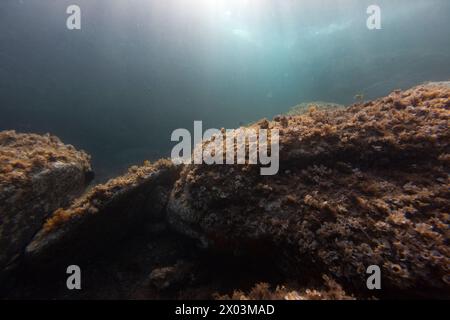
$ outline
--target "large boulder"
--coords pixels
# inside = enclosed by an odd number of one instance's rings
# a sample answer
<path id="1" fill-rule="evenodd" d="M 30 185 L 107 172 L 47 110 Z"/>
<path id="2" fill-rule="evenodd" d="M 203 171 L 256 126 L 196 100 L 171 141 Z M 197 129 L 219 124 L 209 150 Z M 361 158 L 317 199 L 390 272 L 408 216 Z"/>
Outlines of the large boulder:
<path id="1" fill-rule="evenodd" d="M 450 296 L 450 254 L 449 243 L 450 182 L 449 175 L 450 153 L 450 86 L 448 82 L 423 85 L 404 91 L 397 90 L 388 96 L 374 101 L 357 104 L 345 109 L 325 110 L 310 109 L 306 114 L 295 116 L 279 116 L 269 123 L 262 121 L 252 126 L 276 129 L 280 130 L 280 172 L 274 176 L 261 176 L 259 168 L 254 165 L 189 165 L 184 168 L 172 192 L 168 206 L 168 219 L 172 226 L 182 233 L 194 238 L 210 250 L 261 255 L 276 261 L 287 274 L 305 278 L 327 274 L 359 292 L 366 292 L 366 268 L 371 265 L 378 265 L 382 272 L 383 293 L 402 292 L 413 295 Z"/>
<path id="2" fill-rule="evenodd" d="M 53 264 L 77 261 L 81 259 L 86 259 L 98 254 L 117 249 L 116 245 L 122 240 L 133 235 L 134 231 L 142 229 L 148 223 L 164 221 L 165 209 L 171 189 L 180 171 L 169 160 L 160 160 L 153 164 L 146 161 L 143 166 L 133 166 L 123 175 L 110 180 L 104 184 L 97 185 L 65 208 L 60 208 L 51 215 L 27 247 L 25 253 L 26 262 L 35 264 L 48 266 Z"/>
<path id="3" fill-rule="evenodd" d="M 0 135 L 0 275 L 16 266 L 26 246 L 51 212 L 59 207 L 66 205 L 69 201 L 81 193 L 93 176 L 90 165 L 90 157 L 82 151 L 77 151 L 73 146 L 63 144 L 57 137 L 49 135 L 25 134 L 20 134 L 13 131 L 2 131 Z"/>

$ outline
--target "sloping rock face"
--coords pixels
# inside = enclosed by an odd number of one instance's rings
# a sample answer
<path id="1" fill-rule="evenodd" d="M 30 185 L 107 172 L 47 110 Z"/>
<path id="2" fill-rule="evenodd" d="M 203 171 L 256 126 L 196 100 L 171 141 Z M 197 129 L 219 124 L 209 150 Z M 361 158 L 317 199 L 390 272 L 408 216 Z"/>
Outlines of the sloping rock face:
<path id="1" fill-rule="evenodd" d="M 328 274 L 356 292 L 369 294 L 366 285 L 366 267 L 378 264 L 382 273 L 382 295 L 390 292 L 439 297 L 450 297 L 450 257 L 449 242 L 450 182 L 449 175 L 450 153 L 450 83 L 432 83 L 404 91 L 398 90 L 384 98 L 343 109 L 321 111 L 313 108 L 307 114 L 296 116 L 280 116 L 268 123 L 264 120 L 259 125 L 280 130 L 280 172 L 274 176 L 261 176 L 259 168 L 254 165 L 190 165 L 185 167 L 171 194 L 168 206 L 168 220 L 176 230 L 200 241 L 205 247 L 216 250 L 259 254 L 277 262 L 287 274 L 302 277 L 316 277 L 320 274 Z"/>
<path id="2" fill-rule="evenodd" d="M 63 144 L 56 136 L 29 134 L 20 134 L 13 131 L 0 132 L 0 274 L 12 268 L 22 254 L 25 247 L 42 225 L 48 215 L 57 208 L 66 204 L 72 199 L 80 194 L 93 177 L 89 161 L 89 156 L 82 151 L 77 151 L 73 146 Z"/>
<path id="3" fill-rule="evenodd" d="M 61 208 L 55 211 L 27 247 L 25 253 L 28 262 L 43 265 L 52 264 L 58 262 L 74 261 L 80 258 L 85 259 L 102 252 L 113 249 L 115 243 L 128 236 L 133 235 L 133 231 L 142 228 L 147 222 L 163 220 L 166 205 L 170 191 L 179 173 L 179 169 L 166 160 L 160 160 L 153 164 L 146 162 L 142 167 L 132 166 L 125 175 L 112 179 L 104 184 L 97 185 L 66 208 Z"/>

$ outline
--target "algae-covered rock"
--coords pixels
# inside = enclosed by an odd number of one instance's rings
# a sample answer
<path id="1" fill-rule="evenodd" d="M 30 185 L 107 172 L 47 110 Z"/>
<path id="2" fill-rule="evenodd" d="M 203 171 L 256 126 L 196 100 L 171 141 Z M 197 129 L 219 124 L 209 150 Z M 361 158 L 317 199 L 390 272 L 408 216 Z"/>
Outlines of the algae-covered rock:
<path id="1" fill-rule="evenodd" d="M 168 220 L 177 230 L 198 240 L 211 250 L 263 255 L 278 261 L 287 274 L 305 277 L 317 277 L 321 274 L 328 274 L 359 292 L 366 292 L 367 266 L 379 265 L 382 272 L 383 293 L 400 291 L 415 295 L 435 296 L 450 295 L 449 267 L 450 263 L 449 235 L 450 189 L 449 167 L 450 151 L 450 88 L 448 83 L 431 83 L 405 91 L 397 90 L 388 96 L 374 101 L 354 105 L 346 109 L 324 110 L 310 109 L 306 114 L 295 116 L 277 116 L 267 127 L 280 130 L 280 172 L 274 176 L 261 176 L 258 167 L 253 165 L 190 165 L 185 167 L 171 195 L 168 206 Z"/>
<path id="2" fill-rule="evenodd" d="M 290 108 L 290 110 L 285 114 L 289 116 L 294 116 L 301 115 L 307 113 L 310 109 L 321 110 L 333 110 L 345 108 L 345 106 L 340 104 L 328 102 L 318 101 L 314 101 L 310 102 L 304 102 L 296 105 Z"/>
<path id="3" fill-rule="evenodd" d="M 279 285 L 272 289 L 268 283 L 257 283 L 249 292 L 245 293 L 240 290 L 235 290 L 229 295 L 214 294 L 215 298 L 219 300 L 356 300 L 353 296 L 347 294 L 337 282 L 324 275 L 323 278 L 323 284 L 317 288 L 291 288 L 283 285 Z"/>
<path id="4" fill-rule="evenodd" d="M 11 131 L 0 133 L 0 261 L 2 270 L 23 254 L 22 267 L 17 270 L 14 284 L 2 293 L 7 298 L 27 297 L 70 298 L 209 298 L 214 296 L 223 299 L 345 299 L 379 297 L 450 297 L 449 271 L 450 155 L 450 83 L 430 83 L 403 92 L 398 90 L 384 98 L 347 107 L 311 108 L 301 114 L 278 116 L 272 121 L 261 120 L 248 128 L 278 129 L 280 138 L 280 171 L 274 176 L 262 176 L 258 165 L 188 165 L 177 167 L 167 160 L 131 167 L 127 174 L 98 185 L 76 199 L 92 175 L 87 155 L 51 136 L 21 135 Z M 83 270 L 83 290 L 68 291 L 60 282 L 67 265 L 81 263 Z M 379 265 L 382 273 L 382 291 L 367 291 L 367 269 L 371 265 Z M 199 250 L 186 235 L 200 243 L 209 250 Z"/>
<path id="5" fill-rule="evenodd" d="M 57 137 L 49 135 L 25 134 L 20 134 L 13 131 L 2 131 L 0 135 L 0 273 L 14 266 L 26 246 L 33 236 L 41 227 L 47 216 L 55 209 L 66 204 L 81 193 L 92 178 L 89 156 L 82 151 L 78 151 L 70 145 L 63 144 Z"/>
<path id="6" fill-rule="evenodd" d="M 51 215 L 26 249 L 26 257 L 28 261 L 35 263 L 63 261 L 70 259 L 87 258 L 91 254 L 98 253 L 111 248 L 114 243 L 128 236 L 132 236 L 133 231 L 143 226 L 146 222 L 161 220 L 164 216 L 164 212 L 170 191 L 178 175 L 178 169 L 166 160 L 161 160 L 154 164 L 146 163 L 140 167 L 134 166 L 124 175 L 110 180 L 106 183 L 95 186 L 91 190 L 75 201 L 68 207 L 58 209 Z"/>

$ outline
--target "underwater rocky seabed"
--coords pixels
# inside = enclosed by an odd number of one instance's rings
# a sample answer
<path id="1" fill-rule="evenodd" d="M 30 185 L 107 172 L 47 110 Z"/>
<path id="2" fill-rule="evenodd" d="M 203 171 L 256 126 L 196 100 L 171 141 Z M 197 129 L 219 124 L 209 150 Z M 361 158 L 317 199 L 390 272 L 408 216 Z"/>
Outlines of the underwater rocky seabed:
<path id="1" fill-rule="evenodd" d="M 346 108 L 310 108 L 297 114 L 276 116 L 272 121 L 262 120 L 250 126 L 257 128 L 276 128 L 280 130 L 280 172 L 274 176 L 261 176 L 256 165 L 196 165 L 174 166 L 168 159 L 131 167 L 126 174 L 99 185 L 88 187 L 93 176 L 88 155 L 50 135 L 21 134 L 11 131 L 0 132 L 0 263 L 1 297 L 8 299 L 32 298 L 43 299 L 322 299 L 417 298 L 450 298 L 450 253 L 449 249 L 450 195 L 450 82 L 424 84 L 405 91 L 396 90 L 388 96 L 371 102 L 362 102 Z M 82 290 L 66 290 L 66 266 L 78 264 L 82 271 Z M 366 287 L 366 267 L 375 264 L 382 269 L 382 290 L 369 291 Z"/>

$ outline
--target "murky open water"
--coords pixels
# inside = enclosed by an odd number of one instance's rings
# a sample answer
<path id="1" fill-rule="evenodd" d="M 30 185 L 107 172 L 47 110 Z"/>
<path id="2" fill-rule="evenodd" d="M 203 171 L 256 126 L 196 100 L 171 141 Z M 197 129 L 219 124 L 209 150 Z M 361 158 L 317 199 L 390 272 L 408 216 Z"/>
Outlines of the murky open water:
<path id="1" fill-rule="evenodd" d="M 350 105 L 357 99 L 370 99 L 384 95 L 397 88 L 407 88 L 425 81 L 448 80 L 450 72 L 450 39 L 449 35 L 450 5 L 449 0 L 380 0 L 376 2 L 380 10 L 380 29 L 368 29 L 368 7 L 373 4 L 372 0 L 327 1 L 323 0 L 93 0 L 61 1 L 41 0 L 1 0 L 0 8 L 0 130 L 13 129 L 22 132 L 52 133 L 92 155 L 95 170 L 100 180 L 115 174 L 131 164 L 170 155 L 170 133 L 177 128 L 192 129 L 193 120 L 202 120 L 205 127 L 231 128 L 263 118 L 287 112 L 292 106 L 309 101 L 324 101 Z M 74 3 L 81 9 L 81 30 L 68 30 L 66 9 Z"/>

